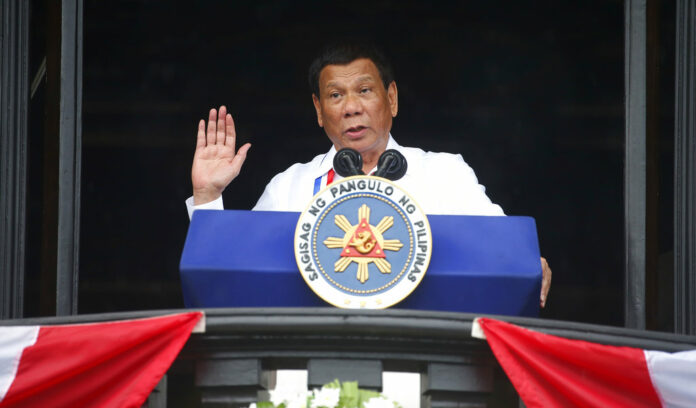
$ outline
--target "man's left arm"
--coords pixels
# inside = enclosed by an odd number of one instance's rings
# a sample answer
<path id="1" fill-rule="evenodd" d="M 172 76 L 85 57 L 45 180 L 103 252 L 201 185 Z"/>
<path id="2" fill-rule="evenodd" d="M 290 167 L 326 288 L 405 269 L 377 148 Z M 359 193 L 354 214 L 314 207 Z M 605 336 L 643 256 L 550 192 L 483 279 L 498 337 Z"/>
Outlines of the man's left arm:
<path id="1" fill-rule="evenodd" d="M 500 206 L 492 202 L 485 192 L 485 187 L 479 183 L 477 178 L 473 170 L 463 159 L 462 155 L 447 155 L 438 163 L 445 163 L 450 169 L 438 169 L 445 174 L 454 174 L 462 187 L 461 193 L 463 198 L 458 204 L 458 208 L 465 208 L 465 213 L 469 214 L 484 215 L 505 215 Z M 552 272 L 546 259 L 541 256 L 542 279 L 540 295 L 540 307 L 545 307 L 551 284 Z M 445 159 L 451 159 L 451 162 Z"/>

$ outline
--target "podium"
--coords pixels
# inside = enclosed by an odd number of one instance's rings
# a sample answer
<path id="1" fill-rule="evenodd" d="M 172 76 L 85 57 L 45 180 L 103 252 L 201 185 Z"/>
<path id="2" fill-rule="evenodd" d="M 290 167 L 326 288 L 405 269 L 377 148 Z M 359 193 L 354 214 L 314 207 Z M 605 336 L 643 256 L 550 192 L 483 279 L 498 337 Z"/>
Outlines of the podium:
<path id="1" fill-rule="evenodd" d="M 192 308 L 231 307 L 315 307 L 328 305 L 310 290 L 299 273 L 293 251 L 294 234 L 299 213 L 231 210 L 198 210 L 193 215 L 181 259 L 180 270 L 185 306 Z M 541 271 L 536 225 L 532 218 L 513 216 L 468 216 L 428 215 L 432 232 L 433 250 L 430 265 L 423 280 L 410 296 L 393 308 L 478 313 L 534 317 L 538 315 Z"/>

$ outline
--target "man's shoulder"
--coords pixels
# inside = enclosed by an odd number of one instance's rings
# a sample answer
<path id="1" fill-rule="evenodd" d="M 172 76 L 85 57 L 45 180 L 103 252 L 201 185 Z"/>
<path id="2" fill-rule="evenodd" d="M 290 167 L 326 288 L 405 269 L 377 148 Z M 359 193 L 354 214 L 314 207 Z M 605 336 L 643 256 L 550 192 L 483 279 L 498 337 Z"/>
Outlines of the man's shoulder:
<path id="1" fill-rule="evenodd" d="M 408 147 L 400 146 L 400 150 L 407 160 L 408 164 L 415 163 L 421 163 L 430 167 L 434 166 L 437 167 L 444 166 L 444 167 L 463 164 L 466 165 L 461 154 L 455 153 L 442 152 L 426 151 L 420 148 L 414 147 Z"/>
<path id="2" fill-rule="evenodd" d="M 435 186 L 447 185 L 452 179 L 477 181 L 474 173 L 470 166 L 465 162 L 461 154 L 456 153 L 442 152 L 426 151 L 420 148 L 408 147 L 401 147 L 400 150 L 406 159 L 408 164 L 408 174 L 418 180 L 427 180 L 428 184 Z"/>

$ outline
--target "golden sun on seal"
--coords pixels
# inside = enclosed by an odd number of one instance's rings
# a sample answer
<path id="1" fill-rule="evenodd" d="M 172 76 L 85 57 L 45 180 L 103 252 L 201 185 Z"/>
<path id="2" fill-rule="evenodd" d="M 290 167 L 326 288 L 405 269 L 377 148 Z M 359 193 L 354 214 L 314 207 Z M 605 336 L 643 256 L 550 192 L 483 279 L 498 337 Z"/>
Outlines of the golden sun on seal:
<path id="1" fill-rule="evenodd" d="M 342 248 L 343 250 L 338 261 L 334 264 L 335 272 L 343 272 L 353 261 L 358 264 L 357 274 L 356 278 L 363 284 L 369 279 L 368 264 L 372 261 L 382 274 L 391 273 L 391 265 L 386 259 L 385 250 L 398 251 L 404 246 L 398 239 L 384 239 L 383 233 L 393 226 L 395 219 L 391 216 L 385 216 L 376 226 L 370 225 L 370 208 L 364 203 L 358 210 L 358 224 L 352 225 L 344 215 L 339 214 L 334 217 L 335 224 L 346 233 L 343 237 L 329 237 L 323 242 L 326 247 L 331 249 Z"/>

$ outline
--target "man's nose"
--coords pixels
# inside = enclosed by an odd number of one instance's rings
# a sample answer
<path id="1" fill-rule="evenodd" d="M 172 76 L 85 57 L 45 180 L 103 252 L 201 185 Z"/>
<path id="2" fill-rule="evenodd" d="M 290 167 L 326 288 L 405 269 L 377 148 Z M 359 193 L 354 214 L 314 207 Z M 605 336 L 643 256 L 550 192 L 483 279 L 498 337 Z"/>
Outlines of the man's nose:
<path id="1" fill-rule="evenodd" d="M 362 102 L 359 97 L 360 96 L 351 93 L 346 95 L 344 108 L 344 116 L 348 117 L 361 114 L 363 110 Z"/>

